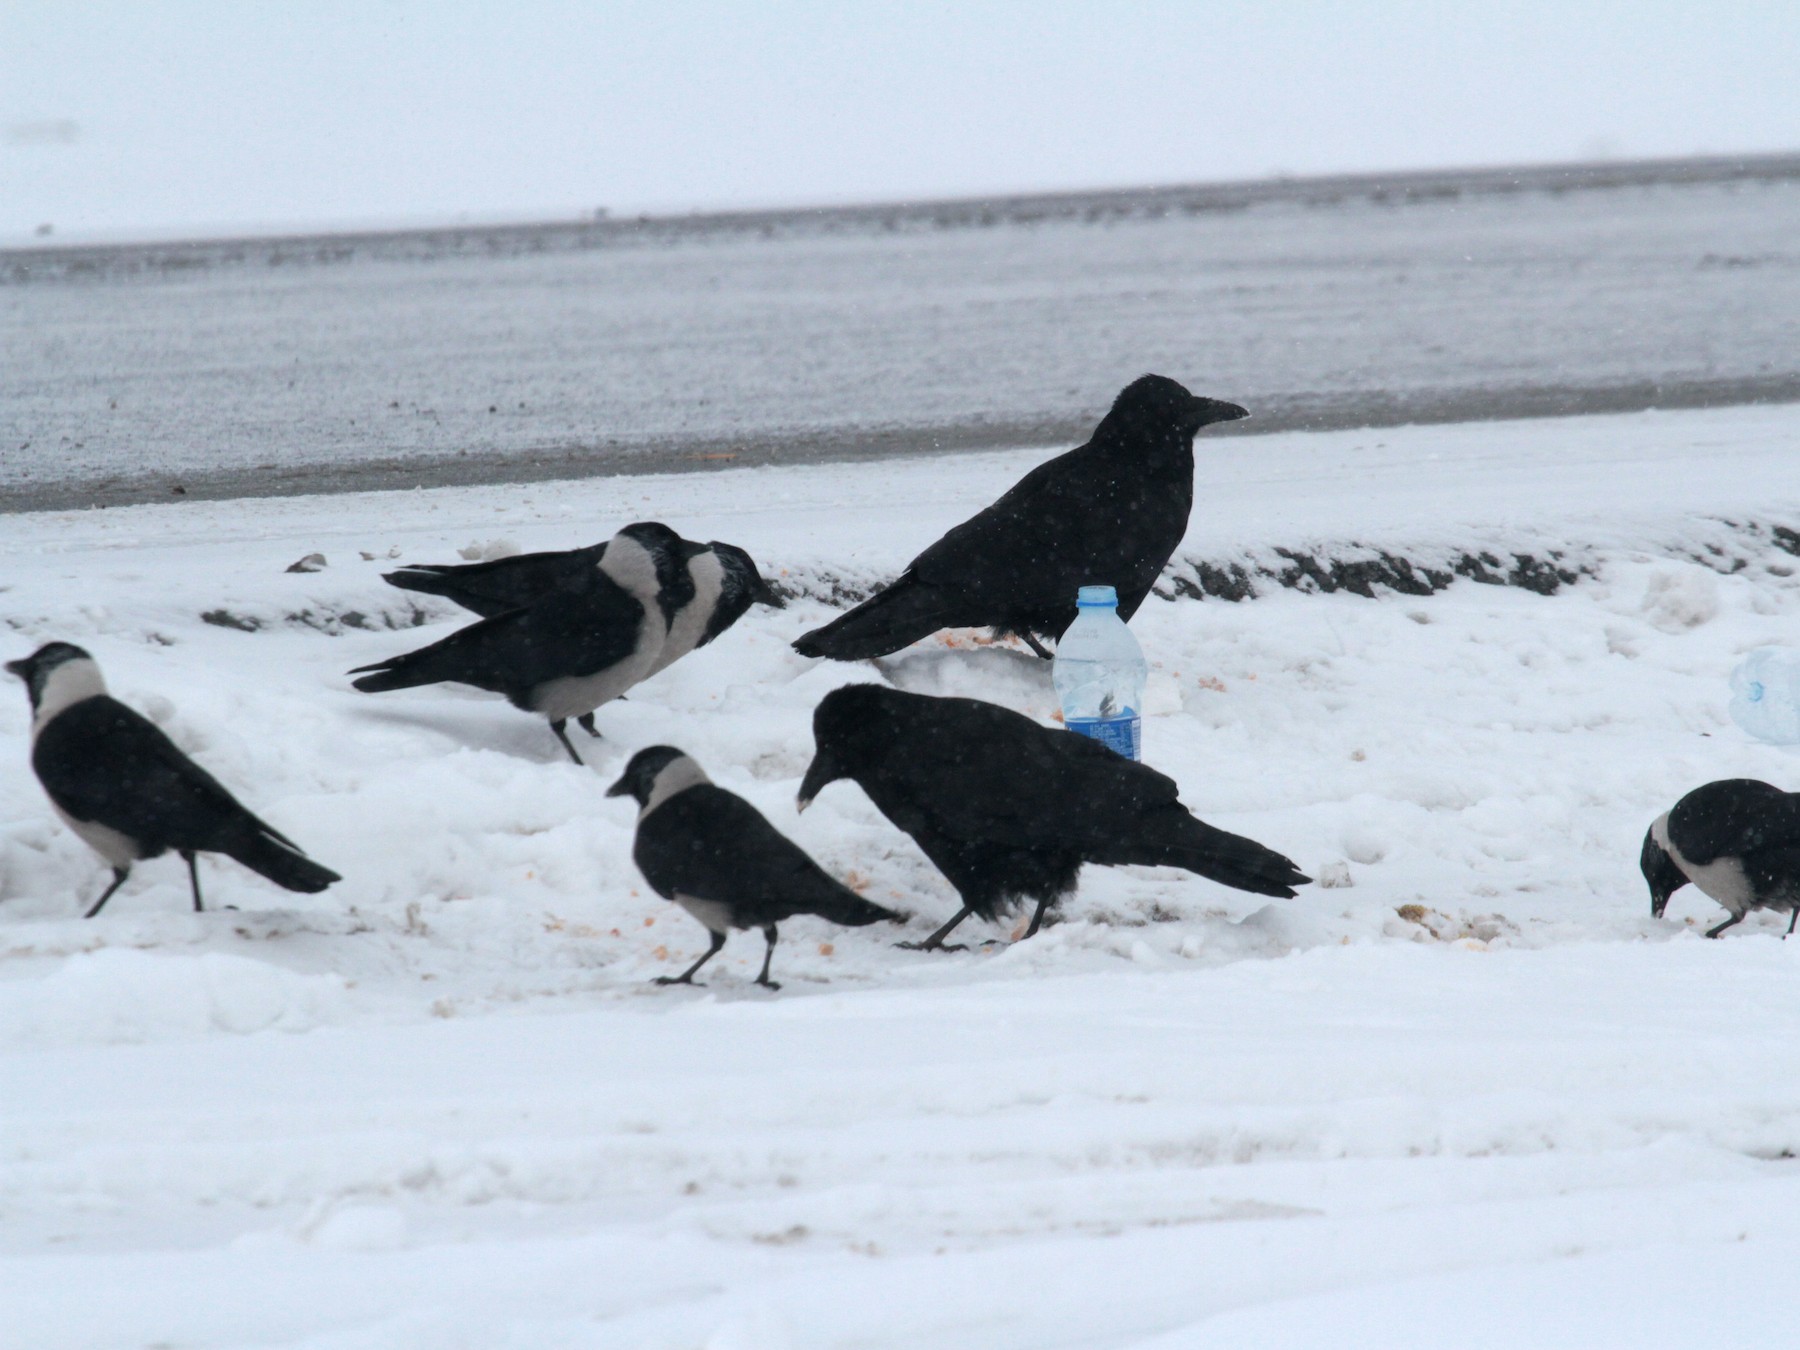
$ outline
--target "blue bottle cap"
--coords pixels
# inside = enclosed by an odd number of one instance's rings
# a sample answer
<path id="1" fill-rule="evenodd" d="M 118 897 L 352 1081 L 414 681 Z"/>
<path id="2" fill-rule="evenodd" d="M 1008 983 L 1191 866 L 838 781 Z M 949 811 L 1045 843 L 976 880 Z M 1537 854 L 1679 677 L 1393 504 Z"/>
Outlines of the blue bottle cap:
<path id="1" fill-rule="evenodd" d="M 1116 607 L 1118 602 L 1115 588 L 1110 585 L 1089 585 L 1080 587 L 1078 593 L 1078 608 L 1106 607 Z"/>

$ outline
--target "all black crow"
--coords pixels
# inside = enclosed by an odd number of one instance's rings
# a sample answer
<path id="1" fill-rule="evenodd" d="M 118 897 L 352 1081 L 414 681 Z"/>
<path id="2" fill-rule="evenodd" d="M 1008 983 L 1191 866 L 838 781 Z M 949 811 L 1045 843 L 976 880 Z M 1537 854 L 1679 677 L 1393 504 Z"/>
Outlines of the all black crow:
<path id="1" fill-rule="evenodd" d="M 1177 866 L 1230 887 L 1268 896 L 1291 897 L 1308 878 L 1287 858 L 1253 841 L 1205 825 L 1180 804 L 1176 782 L 1081 735 L 1040 725 L 1019 713 L 977 700 L 918 695 L 863 683 L 831 691 L 814 714 L 815 755 L 798 792 L 802 811 L 825 785 L 843 777 L 856 781 L 887 818 L 912 837 L 958 890 L 963 910 L 919 946 L 934 949 L 970 913 L 991 921 L 1023 899 L 1037 902 L 1027 937 L 1036 932 L 1048 907 L 1073 890 L 1082 863 Z"/>
<path id="2" fill-rule="evenodd" d="M 568 718 L 579 717 L 592 730 L 588 715 L 646 677 L 654 667 L 675 616 L 693 594 L 677 534 L 661 523 L 643 522 L 624 528 L 610 542 L 597 564 L 568 586 L 556 588 L 527 606 L 486 618 L 422 649 L 349 672 L 372 672 L 353 682 L 357 689 L 376 692 L 443 682 L 461 683 L 503 694 L 514 706 L 543 715 L 575 763 L 583 763 L 564 730 Z"/>
<path id="3" fill-rule="evenodd" d="M 914 560 L 898 580 L 831 623 L 800 638 L 793 645 L 802 655 L 847 660 L 885 656 L 945 627 L 985 627 L 1024 638 L 1040 656 L 1049 657 L 1038 638 L 1058 638 L 1075 618 L 1077 589 L 1086 584 L 1112 584 L 1118 593 L 1120 618 L 1130 620 L 1186 532 L 1193 496 L 1193 437 L 1201 427 L 1248 416 L 1237 404 L 1196 396 L 1172 379 L 1147 374 L 1125 387 L 1087 444 L 1040 465 L 991 506 L 956 527 Z"/>
<path id="4" fill-rule="evenodd" d="M 195 911 L 204 909 L 195 856 L 200 852 L 223 853 L 287 890 L 314 894 L 342 878 L 305 855 L 293 842 L 247 810 L 219 782 L 180 751 L 162 730 L 131 708 L 109 696 L 98 665 L 86 650 L 68 643 L 52 642 L 5 667 L 26 682 L 33 710 L 32 765 L 59 817 L 111 867 L 114 879 L 85 915 L 93 918 L 129 876 L 132 863 L 174 850 L 187 862 Z"/>
<path id="5" fill-rule="evenodd" d="M 813 914 L 845 926 L 864 926 L 882 920 L 901 922 L 906 916 L 866 900 L 824 872 L 803 850 L 780 833 L 748 801 L 715 785 L 693 759 L 671 746 L 655 746 L 636 753 L 608 796 L 632 795 L 640 804 L 633 859 L 649 884 L 663 897 L 677 902 L 710 931 L 710 950 L 679 976 L 658 978 L 658 984 L 691 983 L 693 975 L 724 946 L 729 930 L 760 927 L 768 944 L 757 984 L 778 988 L 768 975 L 779 922 L 797 914 Z"/>
<path id="6" fill-rule="evenodd" d="M 1704 934 L 1713 939 L 1757 909 L 1789 910 L 1789 935 L 1800 918 L 1800 797 L 1758 780 L 1730 779 L 1708 783 L 1688 793 L 1649 827 L 1640 853 L 1640 867 L 1651 891 L 1651 915 L 1660 919 L 1672 894 L 1690 882 L 1729 911 L 1731 917 Z"/>

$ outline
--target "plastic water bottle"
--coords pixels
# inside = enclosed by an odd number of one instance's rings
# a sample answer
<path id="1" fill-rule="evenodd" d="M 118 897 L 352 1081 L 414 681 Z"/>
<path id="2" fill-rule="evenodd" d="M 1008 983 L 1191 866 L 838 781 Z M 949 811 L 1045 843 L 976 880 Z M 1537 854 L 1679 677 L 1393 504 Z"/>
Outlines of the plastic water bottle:
<path id="1" fill-rule="evenodd" d="M 1755 650 L 1733 671 L 1730 682 L 1733 695 L 1729 707 L 1730 715 L 1739 727 L 1755 738 L 1769 743 L 1787 745 L 1800 744 L 1800 650 L 1771 647 Z"/>
<path id="2" fill-rule="evenodd" d="M 1141 758 L 1141 713 L 1148 667 L 1138 642 L 1118 614 L 1116 590 L 1111 585 L 1081 586 L 1078 595 L 1078 616 L 1058 642 L 1051 673 L 1068 729 L 1097 740 L 1133 761 Z"/>

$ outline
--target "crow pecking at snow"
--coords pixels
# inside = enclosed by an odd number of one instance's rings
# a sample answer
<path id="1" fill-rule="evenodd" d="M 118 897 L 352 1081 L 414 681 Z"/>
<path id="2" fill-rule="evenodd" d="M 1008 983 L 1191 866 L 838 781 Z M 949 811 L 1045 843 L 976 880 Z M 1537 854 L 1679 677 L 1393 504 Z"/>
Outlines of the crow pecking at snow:
<path id="1" fill-rule="evenodd" d="M 798 792 L 802 811 L 825 785 L 843 777 L 856 781 L 882 813 L 915 841 L 958 891 L 964 908 L 919 946 L 933 950 L 970 913 L 991 921 L 1023 899 L 1037 902 L 1027 937 L 1036 932 L 1048 907 L 1073 890 L 1082 863 L 1173 865 L 1235 889 L 1286 898 L 1308 880 L 1289 859 L 1255 842 L 1206 825 L 1179 803 L 1176 782 L 1081 735 L 1040 725 L 1019 713 L 977 700 L 917 695 L 870 683 L 836 688 L 821 701 L 814 714 L 815 755 Z"/>
<path id="2" fill-rule="evenodd" d="M 1800 797 L 1758 780 L 1730 779 L 1711 782 L 1691 791 L 1649 827 L 1640 852 L 1640 868 L 1650 888 L 1652 917 L 1661 918 L 1673 893 L 1690 882 L 1729 911 L 1732 916 L 1704 934 L 1713 939 L 1757 909 L 1790 910 L 1789 934 L 1800 919 Z"/>
<path id="3" fill-rule="evenodd" d="M 607 795 L 633 797 L 641 804 L 632 858 L 648 882 L 663 898 L 675 901 L 708 929 L 712 940 L 708 951 L 680 976 L 658 978 L 658 984 L 691 983 L 693 975 L 724 946 L 729 929 L 761 928 L 768 946 L 757 984 L 778 988 L 768 975 L 779 922 L 798 914 L 812 914 L 845 926 L 865 926 L 881 920 L 901 922 L 906 916 L 866 900 L 824 872 L 810 856 L 774 828 L 747 800 L 713 784 L 694 760 L 674 747 L 656 746 L 637 752 Z"/>
<path id="4" fill-rule="evenodd" d="M 680 537 L 660 523 L 644 522 L 625 527 L 609 542 L 601 559 L 571 584 L 550 591 L 529 605 L 487 618 L 417 651 L 352 670 L 356 689 L 378 692 L 443 682 L 462 683 L 502 694 L 517 707 L 543 715 L 573 761 L 583 763 L 564 730 L 567 719 L 577 716 L 592 734 L 592 710 L 620 695 L 653 672 L 678 610 L 693 597 L 693 584 L 683 561 Z"/>
<path id="5" fill-rule="evenodd" d="M 59 817 L 112 868 L 114 880 L 85 914 L 93 918 L 128 878 L 133 863 L 175 850 L 187 863 L 195 912 L 203 910 L 196 856 L 198 852 L 221 852 L 289 891 L 317 893 L 342 878 L 308 857 L 296 844 L 244 808 L 225 787 L 185 755 L 158 726 L 108 694 L 98 665 L 84 648 L 54 641 L 5 667 L 26 683 L 33 711 L 31 763 Z"/>
<path id="6" fill-rule="evenodd" d="M 1075 617 L 1079 586 L 1110 583 L 1118 592 L 1120 618 L 1130 620 L 1186 532 L 1193 497 L 1193 437 L 1202 427 L 1248 416 L 1237 404 L 1192 395 L 1175 380 L 1147 374 L 1124 388 L 1087 443 L 1039 466 L 993 504 L 955 528 L 913 560 L 899 579 L 833 622 L 803 636 L 792 645 L 803 656 L 850 660 L 885 656 L 946 627 L 990 627 L 1000 634 L 1017 634 L 1047 659 L 1040 637 L 1058 638 Z"/>

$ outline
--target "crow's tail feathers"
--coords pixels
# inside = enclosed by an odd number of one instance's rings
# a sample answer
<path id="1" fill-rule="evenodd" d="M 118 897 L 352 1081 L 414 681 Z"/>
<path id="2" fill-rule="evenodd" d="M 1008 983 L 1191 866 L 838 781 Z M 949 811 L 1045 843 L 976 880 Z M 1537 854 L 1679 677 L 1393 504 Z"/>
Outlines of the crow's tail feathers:
<path id="1" fill-rule="evenodd" d="M 415 661 L 416 653 L 410 653 L 385 661 L 354 669 L 348 673 L 372 672 L 352 681 L 353 687 L 365 692 L 382 692 L 438 682 L 438 678 L 422 669 L 422 663 Z"/>
<path id="2" fill-rule="evenodd" d="M 316 894 L 341 879 L 340 875 L 306 856 L 298 847 L 271 828 L 256 821 L 224 851 L 235 860 L 286 890 Z"/>
<path id="3" fill-rule="evenodd" d="M 910 916 L 864 899 L 847 888 L 840 887 L 834 895 L 816 898 L 810 908 L 811 912 L 836 924 L 853 927 L 867 926 L 880 921 L 903 922 Z"/>
<path id="4" fill-rule="evenodd" d="M 1159 856 L 1141 860 L 1177 866 L 1226 886 L 1253 893 L 1291 899 L 1295 894 L 1293 887 L 1311 882 L 1290 859 L 1250 839 L 1223 831 L 1189 817 L 1189 828 L 1183 829 L 1184 840 L 1157 850 Z"/>
<path id="5" fill-rule="evenodd" d="M 792 645 L 803 656 L 849 661 L 887 656 L 945 627 L 956 625 L 937 589 L 905 576 L 827 625 L 805 634 Z"/>
<path id="6" fill-rule="evenodd" d="M 382 575 L 383 580 L 399 589 L 447 597 L 456 587 L 455 568 L 428 566 L 402 568 Z"/>

